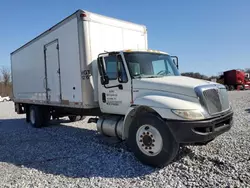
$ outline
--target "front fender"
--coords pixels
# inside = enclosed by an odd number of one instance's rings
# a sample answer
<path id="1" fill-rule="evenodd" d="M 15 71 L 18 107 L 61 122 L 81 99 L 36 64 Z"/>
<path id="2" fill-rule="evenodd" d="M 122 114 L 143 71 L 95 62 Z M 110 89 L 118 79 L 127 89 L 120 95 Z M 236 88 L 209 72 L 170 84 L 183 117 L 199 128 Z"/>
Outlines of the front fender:
<path id="1" fill-rule="evenodd" d="M 168 97 L 170 96 L 152 95 L 148 95 L 137 98 L 136 100 L 135 100 L 133 105 L 136 106 L 145 106 L 149 107 L 153 109 L 160 114 L 163 118 L 170 119 L 182 119 L 178 116 L 174 115 L 171 111 L 171 109 L 182 109 L 186 110 L 197 109 L 202 111 L 203 109 L 198 100 L 196 101 L 198 102 L 188 101 L 180 98 Z"/>
<path id="2" fill-rule="evenodd" d="M 129 126 L 130 126 L 132 121 L 134 117 L 136 117 L 137 113 L 142 113 L 140 112 L 146 111 L 155 112 L 161 116 L 162 118 L 172 120 L 184 120 L 184 119 L 172 113 L 171 109 L 198 109 L 203 110 L 201 106 L 198 102 L 189 101 L 179 98 L 175 98 L 167 96 L 155 95 L 145 95 L 147 96 L 142 96 L 137 98 L 128 110 L 125 116 L 123 130 L 123 139 L 126 139 L 128 135 Z"/>

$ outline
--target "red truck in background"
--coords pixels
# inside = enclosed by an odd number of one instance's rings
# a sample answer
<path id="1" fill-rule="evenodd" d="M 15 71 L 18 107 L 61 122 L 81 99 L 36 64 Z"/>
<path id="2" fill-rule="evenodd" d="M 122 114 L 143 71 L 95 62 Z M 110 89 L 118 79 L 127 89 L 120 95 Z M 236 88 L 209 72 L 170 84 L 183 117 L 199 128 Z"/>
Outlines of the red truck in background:
<path id="1" fill-rule="evenodd" d="M 250 86 L 249 73 L 245 73 L 244 71 L 238 70 L 230 70 L 223 72 L 223 73 L 219 78 L 217 81 L 217 82 L 225 85 L 228 90 L 235 90 L 235 89 L 239 90 L 243 90 L 250 89 Z"/>

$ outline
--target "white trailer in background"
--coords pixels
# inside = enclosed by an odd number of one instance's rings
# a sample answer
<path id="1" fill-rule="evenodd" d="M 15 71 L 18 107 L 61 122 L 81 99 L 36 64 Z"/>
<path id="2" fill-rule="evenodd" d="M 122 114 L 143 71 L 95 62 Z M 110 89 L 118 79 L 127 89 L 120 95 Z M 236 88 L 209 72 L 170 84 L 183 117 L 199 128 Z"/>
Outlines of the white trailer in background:
<path id="1" fill-rule="evenodd" d="M 98 131 L 109 136 L 115 136 L 127 142 L 138 159 L 144 163 L 155 166 L 165 165 L 172 161 L 178 150 L 180 143 L 185 144 L 206 143 L 230 129 L 233 113 L 229 104 L 225 87 L 221 85 L 181 76 L 178 71 L 178 59 L 163 52 L 148 50 L 147 37 L 147 31 L 145 26 L 107 17 L 81 10 L 79 10 L 18 49 L 11 53 L 11 60 L 13 87 L 13 100 L 15 104 L 15 109 L 18 114 L 26 113 L 26 121 L 39 128 L 47 124 L 51 117 L 56 118 L 68 116 L 71 121 L 79 120 L 86 116 L 98 116 L 98 118 L 92 118 L 88 121 L 96 123 Z"/>

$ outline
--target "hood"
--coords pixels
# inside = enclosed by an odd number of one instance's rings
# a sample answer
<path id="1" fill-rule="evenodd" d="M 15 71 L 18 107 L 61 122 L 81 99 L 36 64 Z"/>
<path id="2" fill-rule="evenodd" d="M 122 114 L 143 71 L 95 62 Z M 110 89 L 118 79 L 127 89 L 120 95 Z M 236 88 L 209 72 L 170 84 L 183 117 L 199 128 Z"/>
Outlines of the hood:
<path id="1" fill-rule="evenodd" d="M 136 89 L 143 89 L 159 91 L 164 91 L 174 93 L 176 93 L 193 97 L 197 97 L 195 92 L 194 89 L 196 86 L 211 84 L 216 84 L 214 83 L 209 81 L 197 79 L 192 78 L 183 76 L 164 76 L 166 77 L 152 78 L 148 78 L 134 79 L 133 82 L 133 88 Z"/>

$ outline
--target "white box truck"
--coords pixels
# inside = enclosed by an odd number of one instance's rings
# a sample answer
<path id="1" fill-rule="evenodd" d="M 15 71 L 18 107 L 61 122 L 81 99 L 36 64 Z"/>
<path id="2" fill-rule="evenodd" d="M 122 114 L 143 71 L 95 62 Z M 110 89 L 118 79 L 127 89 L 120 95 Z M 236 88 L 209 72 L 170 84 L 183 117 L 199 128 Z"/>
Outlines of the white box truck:
<path id="1" fill-rule="evenodd" d="M 40 128 L 47 124 L 51 118 L 69 117 L 70 121 L 77 121 L 86 116 L 97 116 L 89 119 L 89 123 L 96 123 L 98 131 L 107 136 L 113 136 L 125 141 L 138 159 L 145 164 L 156 166 L 164 166 L 170 163 L 177 154 L 180 144 L 205 144 L 231 129 L 233 117 L 233 111 L 230 105 L 226 88 L 222 85 L 203 80 L 194 79 L 181 76 L 178 70 L 178 58 L 163 52 L 148 49 L 147 38 L 147 31 L 145 26 L 107 17 L 86 11 L 79 10 L 18 49 L 11 53 L 11 59 L 13 90 L 13 99 L 15 106 L 15 111 L 19 114 L 25 113 L 27 122 L 36 128 Z"/>

